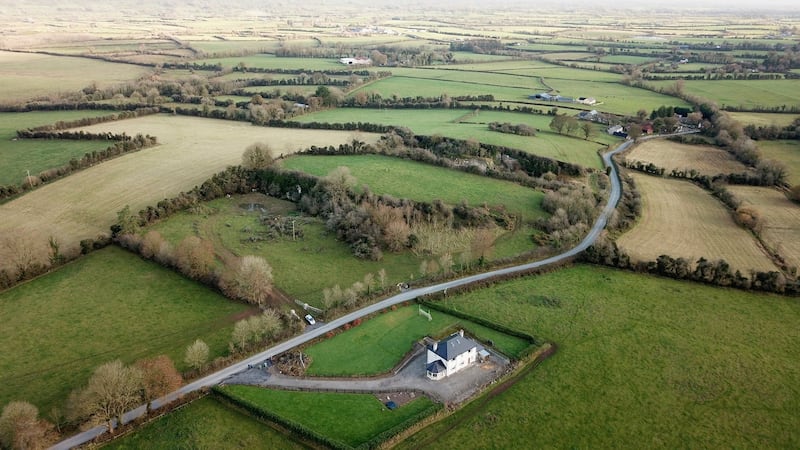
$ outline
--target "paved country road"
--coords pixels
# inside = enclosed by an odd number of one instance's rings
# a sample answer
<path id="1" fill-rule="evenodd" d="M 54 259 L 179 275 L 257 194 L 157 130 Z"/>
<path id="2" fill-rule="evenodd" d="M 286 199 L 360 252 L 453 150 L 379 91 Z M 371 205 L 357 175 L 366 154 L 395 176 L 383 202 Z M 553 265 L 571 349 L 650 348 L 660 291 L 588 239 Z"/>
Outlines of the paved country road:
<path id="1" fill-rule="evenodd" d="M 255 355 L 193 382 L 166 396 L 153 402 L 153 410 L 186 394 L 219 384 L 229 377 L 253 365 L 305 343 L 336 329 L 351 321 L 403 302 L 428 294 L 441 292 L 447 289 L 464 285 L 502 275 L 525 271 L 549 265 L 576 256 L 588 248 L 597 238 L 606 225 L 608 219 L 615 208 L 621 196 L 621 185 L 618 171 L 612 160 L 612 156 L 627 149 L 634 142 L 629 140 L 623 143 L 614 150 L 603 155 L 603 162 L 610 171 L 611 191 L 608 201 L 600 215 L 587 235 L 578 245 L 563 253 L 543 260 L 486 272 L 434 285 L 407 290 L 396 295 L 348 314 L 300 335 L 278 344 Z M 107 432 L 107 426 L 101 425 L 66 439 L 54 445 L 51 449 L 66 450 L 86 443 Z M 127 423 L 145 414 L 145 406 L 143 405 L 123 415 L 123 422 Z"/>

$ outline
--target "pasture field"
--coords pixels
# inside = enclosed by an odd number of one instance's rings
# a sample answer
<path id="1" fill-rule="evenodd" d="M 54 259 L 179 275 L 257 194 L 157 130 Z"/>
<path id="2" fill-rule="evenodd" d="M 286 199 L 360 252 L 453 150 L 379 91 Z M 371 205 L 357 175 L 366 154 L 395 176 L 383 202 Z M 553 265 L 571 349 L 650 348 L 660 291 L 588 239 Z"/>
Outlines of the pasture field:
<path id="1" fill-rule="evenodd" d="M 79 57 L 67 57 L 38 54 L 0 51 L 0 77 L 3 81 L 0 85 L 0 103 L 11 103 L 36 97 L 81 89 L 96 82 L 99 88 L 134 80 L 148 72 L 148 68 L 128 64 L 114 63 Z"/>
<path id="2" fill-rule="evenodd" d="M 768 126 L 774 125 L 780 127 L 784 127 L 789 125 L 800 116 L 800 115 L 790 114 L 768 113 L 735 112 L 734 112 L 726 112 L 727 115 L 743 125 Z"/>
<path id="3" fill-rule="evenodd" d="M 374 375 L 389 372 L 413 347 L 414 343 L 420 341 L 425 335 L 439 340 L 460 329 L 483 342 L 492 341 L 498 351 L 510 357 L 516 357 L 531 344 L 524 340 L 438 311 L 431 311 L 432 321 L 418 314 L 417 305 L 410 305 L 374 317 L 330 339 L 324 340 L 305 349 L 306 353 L 313 359 L 305 375 L 318 376 L 339 376 Z M 360 348 L 358 352 L 353 353 L 352 348 Z"/>
<path id="4" fill-rule="evenodd" d="M 649 112 L 662 106 L 689 106 L 683 100 L 643 89 L 610 82 L 602 82 L 548 78 L 544 72 L 546 82 L 562 95 L 572 97 L 595 97 L 598 103 L 592 106 L 593 109 L 623 115 L 634 115 L 638 110 L 643 109 Z M 559 106 L 557 102 L 552 106 Z"/>
<path id="5" fill-rule="evenodd" d="M 444 421 L 428 427 L 400 444 L 400 449 L 470 448 L 675 448 L 687 446 L 709 448 L 796 448 L 800 442 L 797 414 L 800 403 L 800 366 L 796 361 L 800 338 L 800 303 L 795 299 L 708 286 L 593 266 L 579 265 L 543 275 L 515 280 L 470 293 L 447 298 L 450 306 L 558 344 L 556 353 L 508 389 L 494 397 L 479 398 Z"/>
<path id="6" fill-rule="evenodd" d="M 247 146 L 260 141 L 267 142 L 278 153 L 286 154 L 315 145 L 337 145 L 348 142 L 358 135 L 360 140 L 375 142 L 377 135 L 321 130 L 299 130 L 258 127 L 246 123 L 180 116 L 154 115 L 128 120 L 95 125 L 83 129 L 90 132 L 142 133 L 159 137 L 160 145 L 108 161 L 47 185 L 0 206 L 0 236 L 27 236 L 36 248 L 37 253 L 44 254 L 49 236 L 56 235 L 65 248 L 75 248 L 81 239 L 94 238 L 100 233 L 106 233 L 116 218 L 116 213 L 126 205 L 135 211 L 192 188 L 228 166 L 241 163 L 241 154 Z M 8 256 L 0 247 L 0 268 L 8 264 Z"/>
<path id="7" fill-rule="evenodd" d="M 688 80 L 684 82 L 684 90 L 688 93 L 714 101 L 723 108 L 726 106 L 747 108 L 762 107 L 800 107 L 800 79 L 793 79 L 789 80 Z M 674 86 L 675 81 L 655 81 L 650 84 L 660 87 L 667 87 Z"/>
<path id="8" fill-rule="evenodd" d="M 101 448 L 113 450 L 161 450 L 165 448 L 173 448 L 179 443 L 196 448 L 238 448 L 272 450 L 276 448 L 287 449 L 303 449 L 307 447 L 293 441 L 284 433 L 277 431 L 246 414 L 223 404 L 211 395 L 197 400 L 140 428 L 136 432 L 117 439 Z"/>
<path id="9" fill-rule="evenodd" d="M 5 318 L 0 340 L 4 350 L 0 355 L 0 406 L 14 399 L 30 401 L 44 411 L 63 406 L 70 391 L 85 384 L 96 367 L 118 358 L 129 364 L 139 358 L 168 354 L 179 369 L 185 367 L 183 360 L 185 348 L 197 338 L 203 339 L 211 349 L 211 358 L 225 354 L 235 318 L 249 311 L 246 305 L 232 302 L 207 288 L 117 247 L 106 247 L 37 279 L 0 293 L 0 316 Z"/>
<path id="10" fill-rule="evenodd" d="M 451 97 L 466 96 L 493 95 L 496 101 L 519 101 L 524 100 L 536 90 L 533 86 L 529 88 L 487 85 L 482 83 L 467 81 L 455 81 L 431 79 L 423 77 L 419 77 L 415 75 L 397 75 L 370 83 L 351 92 L 350 94 L 361 91 L 378 93 L 385 98 L 390 98 L 394 96 L 401 98 L 406 97 L 438 97 L 445 94 Z"/>
<path id="11" fill-rule="evenodd" d="M 800 184 L 800 141 L 794 140 L 777 140 L 775 141 L 758 141 L 757 146 L 762 155 L 763 159 L 769 160 L 771 159 L 779 161 L 786 165 L 788 172 L 788 182 L 792 185 Z"/>
<path id="12" fill-rule="evenodd" d="M 529 89 L 534 91 L 544 89 L 546 87 L 540 83 L 537 76 L 525 74 L 511 74 L 499 72 L 483 71 L 459 70 L 459 65 L 452 65 L 447 69 L 419 69 L 399 68 L 392 70 L 393 76 L 410 78 L 422 80 L 429 80 L 446 81 L 479 85 L 487 86 L 487 90 L 492 87 L 505 87 Z M 485 64 L 488 70 L 492 64 Z"/>
<path id="13" fill-rule="evenodd" d="M 88 152 L 105 149 L 112 143 L 104 141 L 92 141 L 15 139 L 17 130 L 52 124 L 59 121 L 75 120 L 86 117 L 99 117 L 112 114 L 108 111 L 81 110 L 83 111 L 66 111 L 11 113 L 0 113 L 0 185 L 15 184 L 23 183 L 28 169 L 35 176 L 44 170 L 65 165 L 72 158 L 79 158 Z"/>
<path id="14" fill-rule="evenodd" d="M 637 188 L 641 193 L 643 208 L 642 216 L 638 224 L 619 238 L 616 243 L 635 260 L 651 261 L 663 254 L 676 258 L 683 257 L 694 263 L 701 257 L 713 261 L 723 258 L 730 266 L 733 271 L 738 270 L 747 275 L 750 270 L 767 271 L 778 270 L 750 234 L 734 222 L 729 211 L 717 200 L 708 193 L 688 181 L 670 179 L 632 173 Z"/>
<path id="15" fill-rule="evenodd" d="M 732 185 L 727 189 L 746 205 L 750 205 L 762 214 L 765 221 L 762 237 L 766 244 L 774 249 L 785 258 L 788 265 L 800 269 L 800 207 L 788 199 L 784 193 L 777 190 L 765 187 L 737 186 Z"/>
<path id="16" fill-rule="evenodd" d="M 681 144 L 663 139 L 653 139 L 637 145 L 625 155 L 627 161 L 640 161 L 646 163 L 652 163 L 657 166 L 665 169 L 665 174 L 669 174 L 674 169 L 686 171 L 693 169 L 701 174 L 712 176 L 719 174 L 741 173 L 748 172 L 748 168 L 734 158 L 726 151 L 717 147 Z"/>
<path id="17" fill-rule="evenodd" d="M 431 202 L 437 199 L 452 205 L 457 205 L 464 199 L 468 205 L 477 206 L 484 204 L 491 206 L 504 205 L 506 210 L 520 215 L 527 221 L 548 215 L 540 209 L 543 193 L 514 183 L 398 158 L 378 155 L 317 156 L 307 155 L 297 155 L 281 161 L 281 166 L 286 169 L 302 171 L 317 176 L 325 176 L 338 166 L 347 166 L 353 176 L 357 179 L 358 186 L 367 185 L 373 192 L 389 194 L 397 198 L 407 198 L 419 201 Z"/>
<path id="18" fill-rule="evenodd" d="M 484 143 L 509 147 L 541 156 L 578 164 L 588 168 L 602 169 L 602 161 L 596 152 L 617 140 L 607 135 L 603 126 L 594 124 L 595 131 L 591 139 L 597 139 L 600 143 L 580 138 L 557 134 L 549 129 L 549 124 L 553 117 L 544 115 L 489 111 L 482 111 L 475 115 L 470 110 L 453 110 L 433 109 L 429 110 L 391 109 L 380 110 L 356 108 L 340 108 L 306 114 L 292 119 L 301 122 L 326 122 L 335 123 L 360 122 L 404 126 L 421 135 L 437 135 L 466 140 L 473 139 Z M 487 124 L 494 121 L 516 124 L 524 123 L 540 130 L 534 138 L 497 132 L 489 130 Z"/>
<path id="19" fill-rule="evenodd" d="M 296 215 L 294 204 L 259 194 L 251 194 L 206 202 L 202 211 L 195 213 L 188 211 L 178 213 L 148 228 L 160 232 L 165 239 L 176 245 L 186 236 L 197 235 L 214 243 L 217 254 L 254 255 L 263 256 L 272 266 L 275 285 L 291 296 L 322 308 L 322 291 L 337 284 L 345 288 L 357 281 L 361 281 L 366 273 L 373 273 L 377 282 L 379 270 L 384 269 L 387 275 L 386 287 L 393 286 L 398 282 L 407 280 L 409 275 L 417 272 L 421 260 L 409 252 L 397 253 L 385 252 L 381 261 L 373 261 L 356 258 L 349 247 L 326 229 L 321 219 L 297 215 L 297 230 L 302 232 L 302 237 L 293 240 L 289 237 L 254 242 L 247 239 L 265 228 L 260 222 L 260 210 L 250 211 L 249 205 L 260 205 L 271 215 Z"/>
<path id="20" fill-rule="evenodd" d="M 319 70 L 362 70 L 359 68 L 353 68 L 339 63 L 338 59 L 314 58 L 282 57 L 278 57 L 270 54 L 259 54 L 237 57 L 211 58 L 198 60 L 197 63 L 220 64 L 225 68 L 232 68 L 237 66 L 242 63 L 247 67 L 251 68 L 268 69 L 296 69 Z"/>
<path id="21" fill-rule="evenodd" d="M 241 402 L 273 413 L 299 424 L 346 445 L 356 447 L 368 441 L 373 437 L 402 423 L 420 413 L 434 403 L 423 395 L 390 412 L 373 394 L 348 394 L 324 392 L 304 392 L 267 389 L 253 386 L 231 385 L 220 388 Z"/>

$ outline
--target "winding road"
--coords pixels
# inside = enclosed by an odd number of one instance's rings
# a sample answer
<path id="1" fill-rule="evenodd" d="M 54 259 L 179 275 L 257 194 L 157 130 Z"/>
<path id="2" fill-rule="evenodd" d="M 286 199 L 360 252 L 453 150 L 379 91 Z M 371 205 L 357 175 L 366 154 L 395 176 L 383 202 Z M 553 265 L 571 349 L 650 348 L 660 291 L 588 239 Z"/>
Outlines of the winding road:
<path id="1" fill-rule="evenodd" d="M 563 253 L 538 261 L 491 271 L 470 276 L 434 285 L 407 290 L 391 297 L 353 312 L 327 323 L 322 326 L 278 344 L 255 355 L 186 385 L 174 392 L 153 402 L 154 410 L 186 394 L 219 384 L 229 377 L 256 364 L 314 339 L 340 327 L 349 322 L 392 306 L 428 294 L 441 292 L 451 288 L 457 287 L 503 275 L 526 271 L 549 265 L 576 256 L 592 245 L 606 225 L 621 196 L 621 184 L 617 168 L 611 159 L 614 155 L 627 149 L 634 141 L 628 140 L 612 151 L 601 156 L 605 165 L 610 170 L 611 192 L 607 203 L 586 237 L 576 246 Z M 51 449 L 66 450 L 86 443 L 107 432 L 107 426 L 100 425 L 57 443 Z M 123 415 L 123 422 L 127 423 L 145 414 L 145 404 Z"/>

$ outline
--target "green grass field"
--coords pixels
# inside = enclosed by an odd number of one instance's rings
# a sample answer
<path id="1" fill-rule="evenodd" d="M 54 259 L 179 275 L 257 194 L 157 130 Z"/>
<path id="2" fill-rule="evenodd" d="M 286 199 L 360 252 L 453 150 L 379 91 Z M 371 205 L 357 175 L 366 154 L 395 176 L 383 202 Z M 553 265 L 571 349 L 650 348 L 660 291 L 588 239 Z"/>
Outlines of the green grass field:
<path id="1" fill-rule="evenodd" d="M 226 352 L 234 316 L 245 312 L 248 307 L 230 301 L 206 288 L 116 247 L 109 247 L 86 256 L 54 272 L 0 294 L 0 317 L 6 318 L 0 338 L 0 402 L 0 406 L 12 400 L 28 400 L 45 412 L 54 406 L 62 406 L 70 391 L 85 384 L 94 369 L 101 364 L 119 358 L 126 362 L 161 354 L 168 354 L 179 368 L 185 368 L 183 361 L 185 347 L 199 337 L 211 346 L 212 358 Z"/>
<path id="2" fill-rule="evenodd" d="M 778 140 L 776 141 L 758 141 L 757 144 L 763 159 L 767 160 L 772 159 L 782 162 L 788 169 L 788 182 L 792 185 L 800 184 L 800 141 L 794 140 Z"/>
<path id="3" fill-rule="evenodd" d="M 277 448 L 284 449 L 302 449 L 307 447 L 293 441 L 285 434 L 267 426 L 248 415 L 229 407 L 212 397 L 206 397 L 197 400 L 139 429 L 135 433 L 124 436 L 102 447 L 113 450 L 144 449 L 161 450 L 167 448 L 187 448 L 210 449 L 235 448 L 272 450 Z"/>
<path id="4" fill-rule="evenodd" d="M 302 392 L 273 390 L 250 386 L 241 386 L 233 385 L 220 388 L 243 402 L 271 412 L 304 426 L 343 444 L 355 447 L 370 440 L 374 436 L 404 422 L 433 404 L 426 396 L 419 397 L 392 411 L 388 410 L 376 397 L 370 394 L 350 394 L 315 392 Z"/>
<path id="5" fill-rule="evenodd" d="M 66 57 L 27 53 L 14 53 L 0 51 L 0 77 L 3 81 L 0 85 L 0 103 L 29 100 L 35 97 L 83 88 L 95 81 L 99 87 L 106 87 L 115 84 L 134 80 L 149 70 L 140 66 L 118 63 L 114 63 L 79 57 Z"/>
<path id="6" fill-rule="evenodd" d="M 558 344 L 557 353 L 512 387 L 482 406 L 478 403 L 404 441 L 399 448 L 637 448 L 797 448 L 800 442 L 797 412 L 800 408 L 800 367 L 797 363 L 797 349 L 800 345 L 800 304 L 796 299 L 719 288 L 583 265 L 543 275 L 517 280 L 461 296 L 449 296 L 450 306 L 532 334 Z"/>
<path id="7" fill-rule="evenodd" d="M 44 170 L 61 166 L 67 164 L 71 158 L 80 158 L 87 152 L 101 150 L 109 146 L 110 142 L 102 141 L 85 141 L 30 139 L 15 140 L 17 130 L 52 124 L 58 121 L 64 121 L 75 120 L 86 117 L 98 117 L 111 114 L 111 112 L 84 110 L 86 111 L 64 111 L 13 113 L 0 113 L 0 185 L 23 183 L 28 169 L 32 175 L 37 175 Z"/>
<path id="8" fill-rule="evenodd" d="M 320 219 L 298 216 L 297 229 L 303 231 L 303 236 L 294 241 L 289 237 L 269 241 L 251 242 L 246 238 L 255 233 L 245 233 L 244 229 L 259 230 L 264 228 L 259 222 L 260 212 L 249 212 L 241 208 L 241 204 L 249 205 L 249 201 L 236 196 L 231 199 L 220 199 L 206 203 L 203 213 L 181 212 L 151 227 L 175 245 L 187 235 L 197 235 L 210 240 L 222 251 L 228 251 L 238 255 L 261 255 L 272 265 L 275 285 L 290 295 L 321 307 L 322 290 L 338 284 L 345 289 L 356 281 L 361 281 L 366 273 L 376 274 L 383 268 L 387 274 L 387 287 L 408 279 L 409 275 L 417 272 L 421 260 L 409 252 L 397 253 L 385 252 L 382 260 L 377 262 L 354 257 L 349 247 L 326 229 Z M 288 202 L 259 195 L 252 200 L 263 205 L 269 214 L 280 215 L 295 214 L 294 205 Z"/>
<path id="9" fill-rule="evenodd" d="M 413 344 L 428 336 L 438 339 L 460 329 L 484 342 L 491 340 L 497 350 L 511 357 L 516 357 L 531 344 L 522 339 L 499 332 L 495 330 L 436 311 L 431 311 L 432 321 L 418 314 L 418 306 L 412 305 L 379 315 L 330 339 L 322 341 L 304 350 L 313 359 L 305 374 L 316 376 L 337 376 L 370 375 L 385 373 L 397 365 L 405 354 L 412 350 Z M 359 352 L 353 352 L 352 348 L 359 348 Z"/>
<path id="10" fill-rule="evenodd" d="M 684 91 L 714 101 L 721 107 L 727 106 L 748 108 L 761 107 L 800 107 L 800 78 L 790 80 L 726 80 L 712 81 L 689 80 L 684 82 Z M 667 87 L 675 85 L 675 81 L 658 81 L 651 83 L 659 87 Z"/>
<path id="11" fill-rule="evenodd" d="M 513 183 L 402 159 L 378 155 L 317 156 L 298 155 L 281 161 L 281 166 L 287 169 L 301 171 L 322 177 L 337 167 L 348 166 L 351 173 L 358 181 L 358 186 L 367 185 L 373 192 L 390 194 L 395 197 L 430 202 L 437 199 L 450 204 L 457 204 L 464 200 L 471 206 L 477 206 L 485 203 L 489 205 L 504 205 L 508 211 L 520 214 L 524 219 L 534 219 L 547 215 L 540 208 L 543 193 Z"/>
<path id="12" fill-rule="evenodd" d="M 579 164 L 588 168 L 602 169 L 602 162 L 596 151 L 619 140 L 606 134 L 603 126 L 595 124 L 592 139 L 599 142 L 587 141 L 582 138 L 556 134 L 548 128 L 552 116 L 492 111 L 483 111 L 472 117 L 467 117 L 472 111 L 436 109 L 426 110 L 392 109 L 380 110 L 356 108 L 338 108 L 303 115 L 292 119 L 301 122 L 326 122 L 335 123 L 360 122 L 404 126 L 421 135 L 439 135 L 466 140 L 473 139 L 484 143 L 509 147 L 557 160 Z M 488 129 L 488 122 L 495 122 L 518 124 L 523 123 L 540 130 L 535 137 L 528 137 L 496 132 Z M 546 105 L 538 108 L 549 109 Z"/>

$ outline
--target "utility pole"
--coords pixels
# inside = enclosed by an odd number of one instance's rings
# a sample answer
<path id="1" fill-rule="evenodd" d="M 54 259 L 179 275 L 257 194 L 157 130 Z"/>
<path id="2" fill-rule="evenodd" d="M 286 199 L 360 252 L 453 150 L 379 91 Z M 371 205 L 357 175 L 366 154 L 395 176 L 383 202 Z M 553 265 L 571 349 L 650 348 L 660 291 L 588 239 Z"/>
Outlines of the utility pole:
<path id="1" fill-rule="evenodd" d="M 29 183 L 29 187 L 32 188 L 32 182 L 30 172 L 29 170 L 26 170 L 28 183 Z"/>

